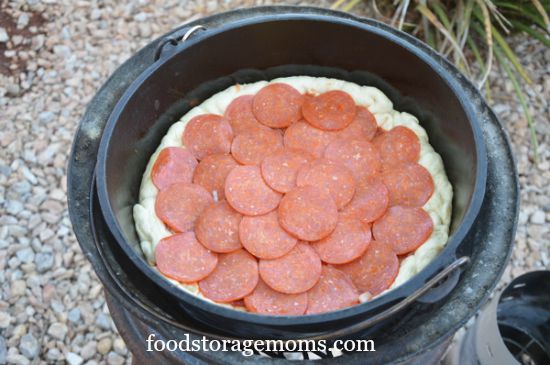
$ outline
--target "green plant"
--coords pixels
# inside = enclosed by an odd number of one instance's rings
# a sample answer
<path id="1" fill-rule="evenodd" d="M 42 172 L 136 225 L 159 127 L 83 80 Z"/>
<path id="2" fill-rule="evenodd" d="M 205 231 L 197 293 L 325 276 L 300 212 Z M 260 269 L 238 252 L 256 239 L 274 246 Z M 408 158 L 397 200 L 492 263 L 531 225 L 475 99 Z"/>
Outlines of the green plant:
<path id="1" fill-rule="evenodd" d="M 550 48 L 550 22 L 548 14 L 550 10 L 550 0 L 385 0 L 336 0 L 332 8 L 348 11 L 362 1 L 369 3 L 376 17 L 381 20 L 425 40 L 431 46 L 449 59 L 481 89 L 484 88 L 487 99 L 491 101 L 489 74 L 493 67 L 499 65 L 511 82 L 530 129 L 531 145 L 537 163 L 538 158 L 538 146 L 533 118 L 529 112 L 523 88 L 531 86 L 532 82 L 513 50 L 507 44 L 506 37 L 513 32 L 522 32 Z"/>

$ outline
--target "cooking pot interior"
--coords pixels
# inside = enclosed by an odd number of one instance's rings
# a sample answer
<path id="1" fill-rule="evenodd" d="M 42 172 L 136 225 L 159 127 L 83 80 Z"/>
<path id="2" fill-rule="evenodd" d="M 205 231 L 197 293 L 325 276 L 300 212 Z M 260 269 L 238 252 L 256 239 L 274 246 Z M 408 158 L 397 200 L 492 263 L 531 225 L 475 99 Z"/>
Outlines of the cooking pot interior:
<path id="1" fill-rule="evenodd" d="M 370 32 L 350 22 L 296 18 L 290 19 L 279 19 L 228 25 L 221 29 L 211 29 L 197 34 L 182 46 L 182 50 L 169 57 L 161 66 L 149 69 L 140 87 L 133 92 L 123 105 L 119 104 L 113 115 L 119 112 L 119 117 L 108 144 L 106 171 L 106 186 L 111 206 L 126 240 L 140 251 L 132 214 L 132 207 L 136 203 L 143 172 L 150 157 L 171 124 L 178 120 L 183 113 L 215 93 L 237 83 L 244 83 L 284 76 L 298 75 L 327 76 L 378 87 L 390 97 L 396 110 L 409 112 L 417 116 L 429 135 L 430 142 L 443 159 L 446 171 L 454 190 L 451 234 L 457 230 L 475 196 L 476 176 L 479 161 L 476 150 L 476 137 L 464 107 L 450 85 L 434 71 L 437 65 L 430 66 L 419 56 L 380 33 Z"/>

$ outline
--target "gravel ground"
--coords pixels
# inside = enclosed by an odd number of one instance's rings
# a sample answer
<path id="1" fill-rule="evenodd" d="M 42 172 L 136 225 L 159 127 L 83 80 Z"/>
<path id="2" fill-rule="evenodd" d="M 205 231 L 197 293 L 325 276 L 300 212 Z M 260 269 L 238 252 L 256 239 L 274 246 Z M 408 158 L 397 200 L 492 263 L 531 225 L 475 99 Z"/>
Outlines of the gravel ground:
<path id="1" fill-rule="evenodd" d="M 74 132 L 88 102 L 103 82 L 125 59 L 152 39 L 187 20 L 231 8 L 267 3 L 260 1 L 205 0 L 201 1 L 120 1 L 24 0 L 0 1 L 0 363 L 27 364 L 66 362 L 72 365 L 105 363 L 113 365 L 129 363 L 130 355 L 113 325 L 106 307 L 101 286 L 89 264 L 83 256 L 72 232 L 67 210 L 65 173 L 68 153 Z M 548 101 L 550 97 L 550 52 L 538 44 L 517 36 L 511 43 L 535 83 L 528 91 L 528 101 L 537 126 L 540 162 L 537 166 L 533 165 L 527 123 L 515 99 L 511 84 L 498 70 L 491 75 L 492 105 L 511 135 L 520 175 L 522 207 L 513 259 L 504 277 L 504 283 L 526 271 L 550 267 L 550 224 L 550 130 Z M 308 4 L 328 5 L 330 1 L 312 1 Z M 354 11 L 365 15 L 366 9 L 360 6 Z"/>

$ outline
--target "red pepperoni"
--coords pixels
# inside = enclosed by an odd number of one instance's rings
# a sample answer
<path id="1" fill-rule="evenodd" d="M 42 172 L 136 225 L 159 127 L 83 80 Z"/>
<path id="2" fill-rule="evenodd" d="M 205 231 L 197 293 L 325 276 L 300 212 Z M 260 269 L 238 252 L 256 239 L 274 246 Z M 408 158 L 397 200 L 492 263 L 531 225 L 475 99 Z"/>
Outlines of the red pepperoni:
<path id="1" fill-rule="evenodd" d="M 227 175 L 225 186 L 225 196 L 230 205 L 236 210 L 245 215 L 261 215 L 276 209 L 281 199 L 281 194 L 271 189 L 262 178 L 259 166 L 237 166 Z"/>
<path id="2" fill-rule="evenodd" d="M 155 206 L 156 215 L 171 229 L 177 232 L 184 232 L 193 229 L 196 221 L 204 209 L 213 202 L 211 195 L 200 185 L 184 183 L 176 183 L 163 190 L 159 191 L 156 199 Z"/>
<path id="3" fill-rule="evenodd" d="M 260 279 L 256 287 L 252 293 L 244 298 L 244 302 L 247 309 L 252 312 L 269 315 L 300 315 L 305 313 L 307 306 L 307 293 L 291 294 L 286 294 L 273 290 Z"/>
<path id="4" fill-rule="evenodd" d="M 347 139 L 360 139 L 369 141 L 373 139 L 377 131 L 377 123 L 375 118 L 373 114 L 369 112 L 366 108 L 361 106 L 357 106 L 357 111 L 354 119 L 350 125 L 340 131 L 339 132 L 339 137 Z"/>
<path id="5" fill-rule="evenodd" d="M 359 303 L 359 293 L 353 283 L 347 275 L 341 271 L 329 265 L 323 265 L 322 271 L 319 281 L 312 289 L 308 291 L 308 306 L 306 314 L 316 314 L 339 310 Z"/>
<path id="6" fill-rule="evenodd" d="M 264 259 L 272 259 L 280 257 L 289 252 L 297 244 L 297 239 L 292 236 L 281 227 L 278 220 L 278 213 L 274 211 L 265 215 L 253 217 L 244 217 L 239 227 L 239 234 L 241 242 L 246 249 L 256 257 Z"/>
<path id="7" fill-rule="evenodd" d="M 374 145 L 367 141 L 354 139 L 339 139 L 330 143 L 325 150 L 324 155 L 325 157 L 342 164 L 350 170 L 357 181 L 359 181 L 366 177 L 371 176 L 381 171 L 381 165 L 379 155 Z"/>
<path id="8" fill-rule="evenodd" d="M 377 136 L 373 141 L 380 153 L 382 163 L 386 166 L 402 162 L 416 162 L 419 160 L 420 152 L 420 143 L 416 134 L 409 128 L 402 126 L 398 126 Z"/>
<path id="9" fill-rule="evenodd" d="M 332 90 L 311 98 L 306 98 L 302 110 L 305 119 L 313 126 L 325 130 L 340 130 L 352 123 L 356 113 L 356 106 L 354 100 L 345 92 L 337 90 Z"/>
<path id="10" fill-rule="evenodd" d="M 221 201 L 206 208 L 202 213 L 197 221 L 195 232 L 199 241 L 207 248 L 215 252 L 225 253 L 234 251 L 242 247 L 239 237 L 239 225 L 243 216 L 236 211 L 225 201 Z"/>
<path id="11" fill-rule="evenodd" d="M 250 130 L 237 136 L 233 141 L 231 148 L 232 155 L 239 163 L 247 165 L 259 165 L 265 157 L 274 153 L 283 148 L 283 139 L 280 131 L 279 131 L 266 128 L 253 131 Z"/>
<path id="12" fill-rule="evenodd" d="M 415 207 L 394 206 L 389 208 L 385 215 L 375 222 L 372 229 L 375 240 L 391 246 L 397 255 L 402 255 L 414 251 L 428 239 L 432 233 L 433 229 L 433 223 L 431 218 L 428 213 L 421 208 Z"/>
<path id="13" fill-rule="evenodd" d="M 341 217 L 334 231 L 328 236 L 321 240 L 312 243 L 311 246 L 315 249 L 322 261 L 332 264 L 341 264 L 349 262 L 357 258 L 363 254 L 369 245 L 371 238 L 370 226 L 364 225 L 358 220 L 354 218 L 345 217 Z"/>
<path id="14" fill-rule="evenodd" d="M 333 231 L 337 224 L 338 218 L 338 213 L 336 205 L 332 197 L 323 190 L 315 186 L 297 187 L 284 196 L 280 203 L 278 211 L 280 224 L 286 231 L 303 240 L 309 241 L 313 241 L 321 239 L 327 236 Z"/>
<path id="15" fill-rule="evenodd" d="M 244 95 L 238 97 L 232 101 L 226 109 L 224 116 L 229 122 L 235 135 L 254 130 L 260 129 L 264 127 L 263 125 L 259 123 L 253 113 L 252 107 L 254 96 L 252 95 Z"/>
<path id="16" fill-rule="evenodd" d="M 303 101 L 303 96 L 295 89 L 289 85 L 281 83 L 274 83 L 264 87 L 254 96 L 253 103 L 253 112 L 259 122 L 269 127 L 278 128 L 288 127 L 302 118 L 301 109 Z"/>
<path id="17" fill-rule="evenodd" d="M 218 115 L 210 114 L 204 114 L 195 117 L 190 120 L 186 126 L 183 135 L 183 144 L 188 147 L 195 157 L 199 160 L 210 154 L 225 153 L 229 153 L 231 148 L 231 144 L 233 137 L 233 133 L 230 125 L 225 119 Z"/>
<path id="18" fill-rule="evenodd" d="M 284 149 L 264 159 L 261 165 L 262 176 L 268 185 L 273 189 L 280 192 L 285 193 L 293 189 L 296 185 L 296 179 L 298 171 L 303 165 L 313 160 L 313 156 L 306 152 L 294 149 Z"/>
<path id="19" fill-rule="evenodd" d="M 394 166 L 390 169 L 385 170 L 382 176 L 383 180 L 389 191 L 389 206 L 397 205 L 412 206 L 422 206 L 427 202 L 434 192 L 434 183 L 431 174 L 422 166 L 416 163 L 410 163 L 406 162 Z"/>
<path id="20" fill-rule="evenodd" d="M 388 189 L 379 176 L 375 175 L 364 179 L 357 184 L 355 195 L 350 203 L 346 206 L 342 212 L 342 215 L 358 218 L 364 223 L 370 223 L 381 217 L 387 209 L 389 201 Z"/>
<path id="21" fill-rule="evenodd" d="M 399 270 L 399 261 L 397 256 L 389 245 L 382 243 L 373 240 L 363 255 L 359 258 L 349 263 L 335 266 L 340 270 L 348 274 L 361 293 L 368 293 L 374 297 L 388 288 L 394 282 Z"/>
<path id="22" fill-rule="evenodd" d="M 238 300 L 250 294 L 256 286 L 259 280 L 257 260 L 250 254 L 243 249 L 239 249 L 230 253 L 218 254 L 218 264 L 213 272 L 204 279 L 199 282 L 199 289 L 204 296 L 214 301 L 226 303 Z"/>
<path id="23" fill-rule="evenodd" d="M 279 292 L 289 294 L 295 294 L 305 292 L 314 286 L 319 279 L 321 272 L 321 262 L 317 254 L 308 244 L 300 242 L 288 253 L 280 258 L 269 260 L 260 260 L 259 267 L 260 276 L 268 286 Z"/>
<path id="24" fill-rule="evenodd" d="M 288 148 L 299 149 L 307 152 L 318 158 L 322 156 L 327 145 L 338 137 L 337 132 L 329 131 L 325 131 L 314 127 L 304 121 L 300 121 L 287 128 L 284 134 L 284 145 Z"/>
<path id="25" fill-rule="evenodd" d="M 299 170 L 297 178 L 297 186 L 301 187 L 313 185 L 319 187 L 332 196 L 338 209 L 342 208 L 352 200 L 355 190 L 355 183 L 354 178 L 350 170 L 345 167 L 329 159 L 318 159 L 304 166 Z"/>
<path id="26" fill-rule="evenodd" d="M 204 157 L 196 167 L 193 178 L 193 183 L 200 185 L 203 187 L 213 195 L 218 197 L 219 202 L 225 198 L 224 188 L 226 177 L 233 168 L 239 165 L 230 154 L 215 154 Z"/>
<path id="27" fill-rule="evenodd" d="M 195 282 L 202 279 L 211 273 L 216 267 L 218 260 L 217 254 L 214 253 L 207 249 L 199 243 L 192 232 L 187 232 L 170 236 L 160 240 L 155 249 L 155 254 L 157 267 L 162 274 L 180 282 L 188 283 Z"/>
<path id="28" fill-rule="evenodd" d="M 152 168 L 151 175 L 151 179 L 156 187 L 161 190 L 174 183 L 182 182 L 185 183 L 191 183 L 194 171 L 197 165 L 197 161 L 187 149 L 178 147 L 169 147 L 161 150 Z"/>

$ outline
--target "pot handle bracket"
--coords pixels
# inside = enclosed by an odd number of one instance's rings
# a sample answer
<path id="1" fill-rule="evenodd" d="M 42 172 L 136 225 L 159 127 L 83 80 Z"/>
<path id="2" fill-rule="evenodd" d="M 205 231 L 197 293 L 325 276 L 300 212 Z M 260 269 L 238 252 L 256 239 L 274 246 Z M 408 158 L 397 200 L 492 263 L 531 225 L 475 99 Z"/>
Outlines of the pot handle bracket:
<path id="1" fill-rule="evenodd" d="M 207 28 L 201 25 L 197 25 L 190 27 L 185 27 L 162 39 L 158 44 L 155 50 L 154 55 L 154 62 L 158 61 L 160 58 L 168 55 L 173 53 L 176 46 L 179 44 L 184 42 L 199 31 L 205 31 Z"/>

